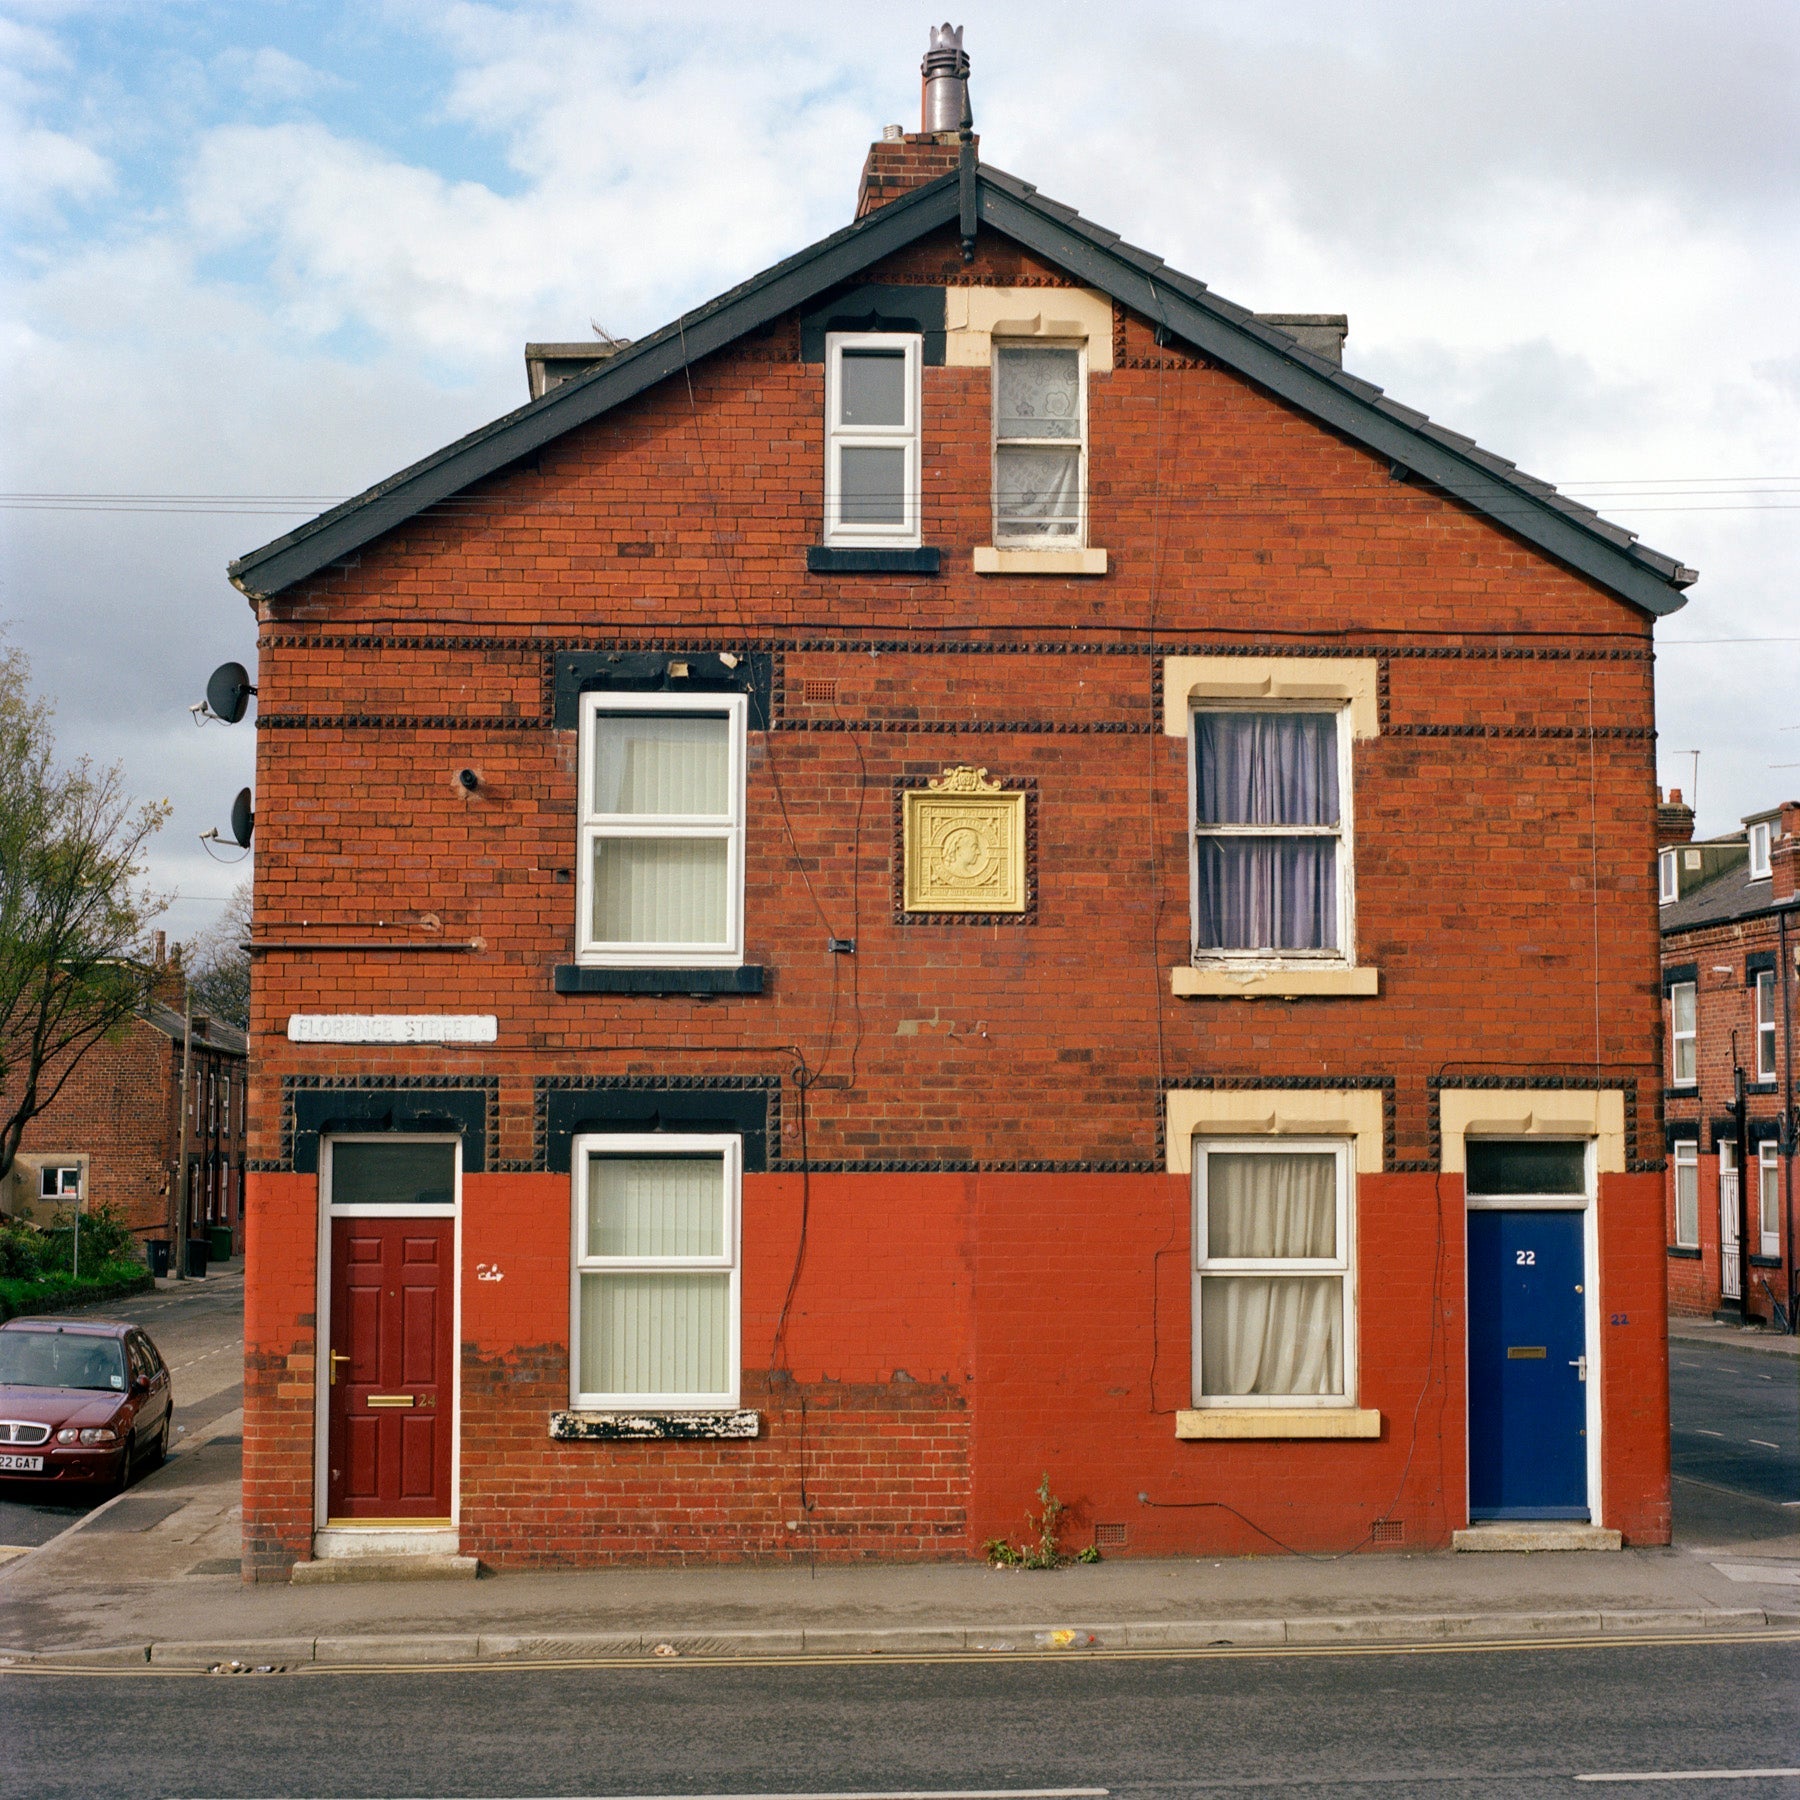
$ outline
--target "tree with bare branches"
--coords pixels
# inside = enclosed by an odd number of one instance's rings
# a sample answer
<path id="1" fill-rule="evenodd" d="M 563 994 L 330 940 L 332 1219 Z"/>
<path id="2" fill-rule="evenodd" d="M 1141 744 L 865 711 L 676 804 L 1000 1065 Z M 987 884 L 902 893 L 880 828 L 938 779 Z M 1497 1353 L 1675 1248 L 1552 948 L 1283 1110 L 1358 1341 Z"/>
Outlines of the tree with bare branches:
<path id="1" fill-rule="evenodd" d="M 135 1013 L 147 999 L 152 974 L 141 948 L 148 924 L 165 902 L 142 888 L 144 846 L 167 818 L 167 803 L 136 804 L 125 791 L 120 767 L 97 768 L 86 758 L 59 769 L 49 708 L 30 693 L 26 660 L 17 650 L 0 647 L 0 1178 L 10 1171 L 27 1124 L 52 1104 L 85 1055 Z"/>
<path id="2" fill-rule="evenodd" d="M 249 1025 L 251 967 L 248 943 L 251 933 L 253 890 L 251 881 L 245 880 L 233 890 L 218 918 L 188 945 L 186 962 L 195 1011 L 246 1031 Z"/>

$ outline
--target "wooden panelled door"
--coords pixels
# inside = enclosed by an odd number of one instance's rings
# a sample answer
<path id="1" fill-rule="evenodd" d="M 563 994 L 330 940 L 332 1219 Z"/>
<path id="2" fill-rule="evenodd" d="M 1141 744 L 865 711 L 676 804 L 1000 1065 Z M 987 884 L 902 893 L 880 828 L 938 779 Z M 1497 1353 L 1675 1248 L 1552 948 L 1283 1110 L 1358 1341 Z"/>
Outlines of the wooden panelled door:
<path id="1" fill-rule="evenodd" d="M 391 1217 L 336 1217 L 331 1224 L 330 1335 L 328 1386 L 328 1520 L 448 1522 L 451 1515 L 453 1412 L 453 1218 Z"/>

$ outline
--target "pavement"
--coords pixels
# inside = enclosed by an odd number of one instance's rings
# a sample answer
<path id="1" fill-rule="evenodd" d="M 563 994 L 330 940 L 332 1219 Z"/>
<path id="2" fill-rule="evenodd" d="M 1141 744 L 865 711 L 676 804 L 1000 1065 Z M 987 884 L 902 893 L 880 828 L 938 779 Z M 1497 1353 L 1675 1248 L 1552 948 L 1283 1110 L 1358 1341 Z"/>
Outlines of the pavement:
<path id="1" fill-rule="evenodd" d="M 1665 1548 L 1473 1556 L 1436 1552 L 1182 1560 L 1124 1559 L 1045 1572 L 996 1570 L 974 1563 L 613 1569 L 488 1575 L 477 1581 L 246 1586 L 239 1577 L 241 1414 L 222 1384 L 164 1468 L 0 1570 L 0 1668 L 162 1667 L 193 1670 L 623 1664 L 673 1657 L 711 1659 L 1044 1655 L 1239 1647 L 1800 1638 L 1800 1504 L 1678 1483 L 1677 1543 Z"/>

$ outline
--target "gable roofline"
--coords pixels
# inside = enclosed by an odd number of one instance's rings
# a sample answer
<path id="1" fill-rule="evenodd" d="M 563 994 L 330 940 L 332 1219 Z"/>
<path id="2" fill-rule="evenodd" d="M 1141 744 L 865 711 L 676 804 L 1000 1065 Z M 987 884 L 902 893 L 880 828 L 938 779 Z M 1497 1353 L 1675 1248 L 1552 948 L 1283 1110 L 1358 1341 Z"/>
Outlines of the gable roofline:
<path id="1" fill-rule="evenodd" d="M 978 219 L 1327 426 L 1499 523 L 1503 528 L 1654 616 L 1674 612 L 1697 574 L 1544 483 L 1303 348 L 1286 334 L 1065 206 L 1041 197 L 1033 186 L 983 163 L 976 174 Z M 953 172 L 900 197 L 646 336 L 600 365 L 488 424 L 230 564 L 229 579 L 252 600 L 270 598 L 360 550 L 379 536 L 849 279 L 959 216 L 958 176 Z"/>

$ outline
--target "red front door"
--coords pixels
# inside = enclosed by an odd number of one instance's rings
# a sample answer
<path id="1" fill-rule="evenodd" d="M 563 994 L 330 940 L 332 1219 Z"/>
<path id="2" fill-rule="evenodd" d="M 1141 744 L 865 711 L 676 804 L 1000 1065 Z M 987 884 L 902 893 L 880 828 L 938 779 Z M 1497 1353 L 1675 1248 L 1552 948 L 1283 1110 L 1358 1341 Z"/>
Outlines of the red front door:
<path id="1" fill-rule="evenodd" d="M 448 1521 L 451 1515 L 453 1220 L 446 1218 L 337 1218 L 332 1221 L 328 1425 L 328 1519 Z"/>

